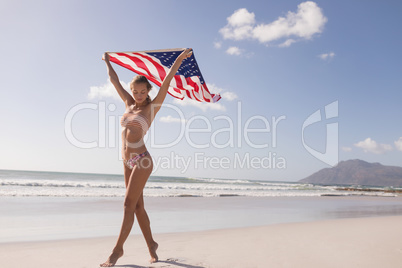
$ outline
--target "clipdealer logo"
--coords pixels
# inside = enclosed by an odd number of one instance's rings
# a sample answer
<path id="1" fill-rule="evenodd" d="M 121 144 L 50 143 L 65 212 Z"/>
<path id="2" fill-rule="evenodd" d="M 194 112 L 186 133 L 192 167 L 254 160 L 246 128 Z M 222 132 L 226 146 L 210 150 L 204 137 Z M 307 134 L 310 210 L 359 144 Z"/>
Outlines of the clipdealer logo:
<path id="1" fill-rule="evenodd" d="M 144 139 L 151 149 L 165 149 L 172 148 L 184 140 L 194 151 L 192 155 L 182 155 L 170 152 L 154 159 L 154 171 L 158 169 L 179 169 L 183 174 L 191 167 L 195 169 L 201 168 L 206 169 L 210 168 L 229 169 L 287 169 L 286 157 L 274 151 L 278 145 L 278 131 L 281 123 L 287 119 L 285 115 L 268 118 L 262 115 L 255 115 L 244 119 L 241 102 L 237 103 L 237 115 L 233 118 L 226 115 L 221 115 L 210 118 L 200 115 L 196 115 L 186 119 L 184 114 L 178 107 L 171 104 L 163 104 L 165 110 L 169 109 L 176 114 L 179 130 L 173 141 L 165 142 L 156 139 L 154 133 L 158 131 L 153 124 Z M 113 103 L 108 105 L 103 100 L 98 103 L 80 103 L 71 108 L 67 113 L 65 119 L 65 135 L 68 141 L 76 147 L 85 149 L 98 148 L 121 148 L 122 144 L 120 137 L 120 127 L 118 123 L 121 116 L 114 114 L 116 107 Z M 326 124 L 326 137 L 325 152 L 320 152 L 307 144 L 305 130 L 311 126 L 322 121 L 338 117 L 338 100 L 325 106 L 323 117 L 320 109 L 311 114 L 302 124 L 301 133 L 301 139 L 304 149 L 317 159 L 329 165 L 333 166 L 338 163 L 338 122 Z M 83 110 L 91 110 L 97 113 L 98 135 L 93 141 L 80 141 L 74 133 L 73 124 L 74 119 Z M 241 149 L 244 145 L 256 151 L 242 153 L 232 151 L 231 155 L 227 155 L 219 157 L 200 152 L 200 150 L 212 148 L 219 149 Z M 209 139 L 203 143 L 193 136 L 198 134 Z M 205 128 L 195 128 L 196 122 L 204 122 Z M 229 126 L 215 129 L 211 126 Z M 259 151 L 259 156 L 252 154 Z M 261 127 L 253 128 L 253 124 Z M 225 135 L 228 139 L 221 139 Z M 122 159 L 119 152 L 118 157 Z"/>
<path id="2" fill-rule="evenodd" d="M 238 102 L 236 116 L 220 115 L 211 118 L 201 115 L 197 115 L 187 118 L 179 107 L 171 104 L 163 104 L 165 111 L 169 109 L 174 113 L 177 123 L 176 135 L 173 140 L 162 142 L 156 138 L 155 133 L 159 131 L 153 122 L 144 140 L 151 149 L 167 149 L 172 148 L 183 141 L 195 152 L 191 155 L 183 156 L 176 154 L 167 157 L 162 156 L 154 160 L 154 167 L 171 168 L 178 168 L 178 162 L 184 171 L 191 162 L 194 168 L 214 168 L 218 166 L 222 168 L 230 168 L 251 169 L 255 168 L 272 169 L 281 169 L 286 168 L 286 159 L 273 151 L 269 151 L 270 148 L 275 149 L 278 145 L 278 130 L 282 122 L 286 120 L 286 116 L 272 116 L 268 118 L 262 115 L 255 115 L 245 118 L 242 109 L 242 103 Z M 109 148 L 121 147 L 120 130 L 118 123 L 121 116 L 112 113 L 117 109 L 114 104 L 107 105 L 103 100 L 98 103 L 80 103 L 70 109 L 67 113 L 65 119 L 65 135 L 68 141 L 76 147 L 85 149 L 98 148 Z M 87 110 L 97 113 L 98 135 L 93 141 L 80 140 L 76 134 L 81 130 L 74 128 L 74 118 L 78 117 L 81 112 Z M 211 157 L 205 153 L 199 154 L 200 150 L 209 148 L 220 149 L 233 149 L 225 157 Z M 254 155 L 253 152 L 235 152 L 237 148 L 241 150 L 245 147 L 259 150 L 259 156 Z M 204 139 L 197 139 L 201 135 Z M 121 153 L 118 157 L 121 161 Z M 205 126 L 199 127 L 201 123 Z"/>
<path id="3" fill-rule="evenodd" d="M 313 156 L 317 159 L 331 166 L 335 166 L 339 160 L 339 148 L 338 150 L 339 137 L 338 122 L 330 123 L 326 124 L 325 152 L 321 152 L 311 147 L 306 143 L 305 138 L 305 129 L 312 125 L 320 122 L 324 120 L 320 109 L 311 114 L 303 123 L 301 134 L 303 147 Z M 335 101 L 325 106 L 324 110 L 325 118 L 326 120 L 338 117 L 338 101 Z"/>

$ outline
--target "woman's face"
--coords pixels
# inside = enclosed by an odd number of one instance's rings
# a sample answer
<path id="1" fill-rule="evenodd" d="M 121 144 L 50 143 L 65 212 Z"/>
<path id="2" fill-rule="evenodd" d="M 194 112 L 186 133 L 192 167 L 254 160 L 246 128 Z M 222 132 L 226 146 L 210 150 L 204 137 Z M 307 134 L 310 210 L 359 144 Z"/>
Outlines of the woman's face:
<path id="1" fill-rule="evenodd" d="M 136 83 L 132 84 L 132 92 L 135 102 L 140 103 L 144 102 L 147 99 L 148 93 L 147 85 L 144 83 Z"/>

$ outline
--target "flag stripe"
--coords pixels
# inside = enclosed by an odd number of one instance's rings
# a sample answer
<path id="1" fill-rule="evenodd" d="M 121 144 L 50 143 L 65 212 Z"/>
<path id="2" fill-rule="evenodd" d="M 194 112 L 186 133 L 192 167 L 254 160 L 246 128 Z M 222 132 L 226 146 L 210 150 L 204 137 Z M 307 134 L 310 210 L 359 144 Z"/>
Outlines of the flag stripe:
<path id="1" fill-rule="evenodd" d="M 155 76 L 151 75 L 158 72 L 154 72 L 158 69 L 151 63 L 145 61 L 147 60 L 138 56 L 140 55 L 130 55 L 130 53 L 127 53 L 126 56 L 129 59 L 136 65 L 139 70 L 145 70 L 148 76 L 156 78 L 156 79 L 159 83 L 158 86 L 160 86 L 160 82 L 161 80 L 159 76 Z"/>
<path id="2" fill-rule="evenodd" d="M 155 70 L 150 69 L 151 73 L 155 73 L 154 74 L 158 73 L 160 75 L 158 75 L 161 81 L 163 81 L 166 76 L 168 72 L 168 69 L 159 62 L 156 62 L 153 58 L 146 56 L 148 55 L 143 55 L 139 53 L 135 53 L 142 56 L 147 60 L 154 65 Z"/>

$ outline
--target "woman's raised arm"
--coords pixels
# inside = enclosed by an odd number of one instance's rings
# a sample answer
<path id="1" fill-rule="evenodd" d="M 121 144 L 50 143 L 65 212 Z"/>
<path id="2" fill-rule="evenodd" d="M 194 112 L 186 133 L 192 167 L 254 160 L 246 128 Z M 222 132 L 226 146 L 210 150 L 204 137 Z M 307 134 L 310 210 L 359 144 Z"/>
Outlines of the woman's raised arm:
<path id="1" fill-rule="evenodd" d="M 122 100 L 125 102 L 126 106 L 128 106 L 134 103 L 134 99 L 133 98 L 122 86 L 117 75 L 112 66 L 110 62 L 110 58 L 107 52 L 105 52 L 102 58 L 105 62 L 107 66 L 108 75 L 111 82 L 114 86 Z"/>
<path id="2" fill-rule="evenodd" d="M 162 83 L 159 91 L 156 97 L 154 98 L 152 102 L 153 106 L 153 112 L 155 116 L 161 107 L 162 104 L 165 99 L 171 81 L 175 75 L 179 68 L 183 60 L 191 56 L 192 52 L 192 48 L 187 48 L 189 49 L 184 50 L 177 58 Z"/>

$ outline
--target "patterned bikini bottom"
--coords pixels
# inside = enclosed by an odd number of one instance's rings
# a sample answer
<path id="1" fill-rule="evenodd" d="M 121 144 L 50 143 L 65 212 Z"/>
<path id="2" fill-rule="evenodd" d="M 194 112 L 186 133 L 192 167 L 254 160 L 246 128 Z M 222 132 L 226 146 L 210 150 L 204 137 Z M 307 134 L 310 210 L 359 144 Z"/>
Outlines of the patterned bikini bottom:
<path id="1" fill-rule="evenodd" d="M 123 160 L 125 164 L 128 168 L 133 169 L 133 168 L 136 164 L 137 161 L 143 157 L 147 156 L 148 154 L 149 156 L 149 152 L 147 151 L 144 152 L 133 157 L 127 160 Z"/>

